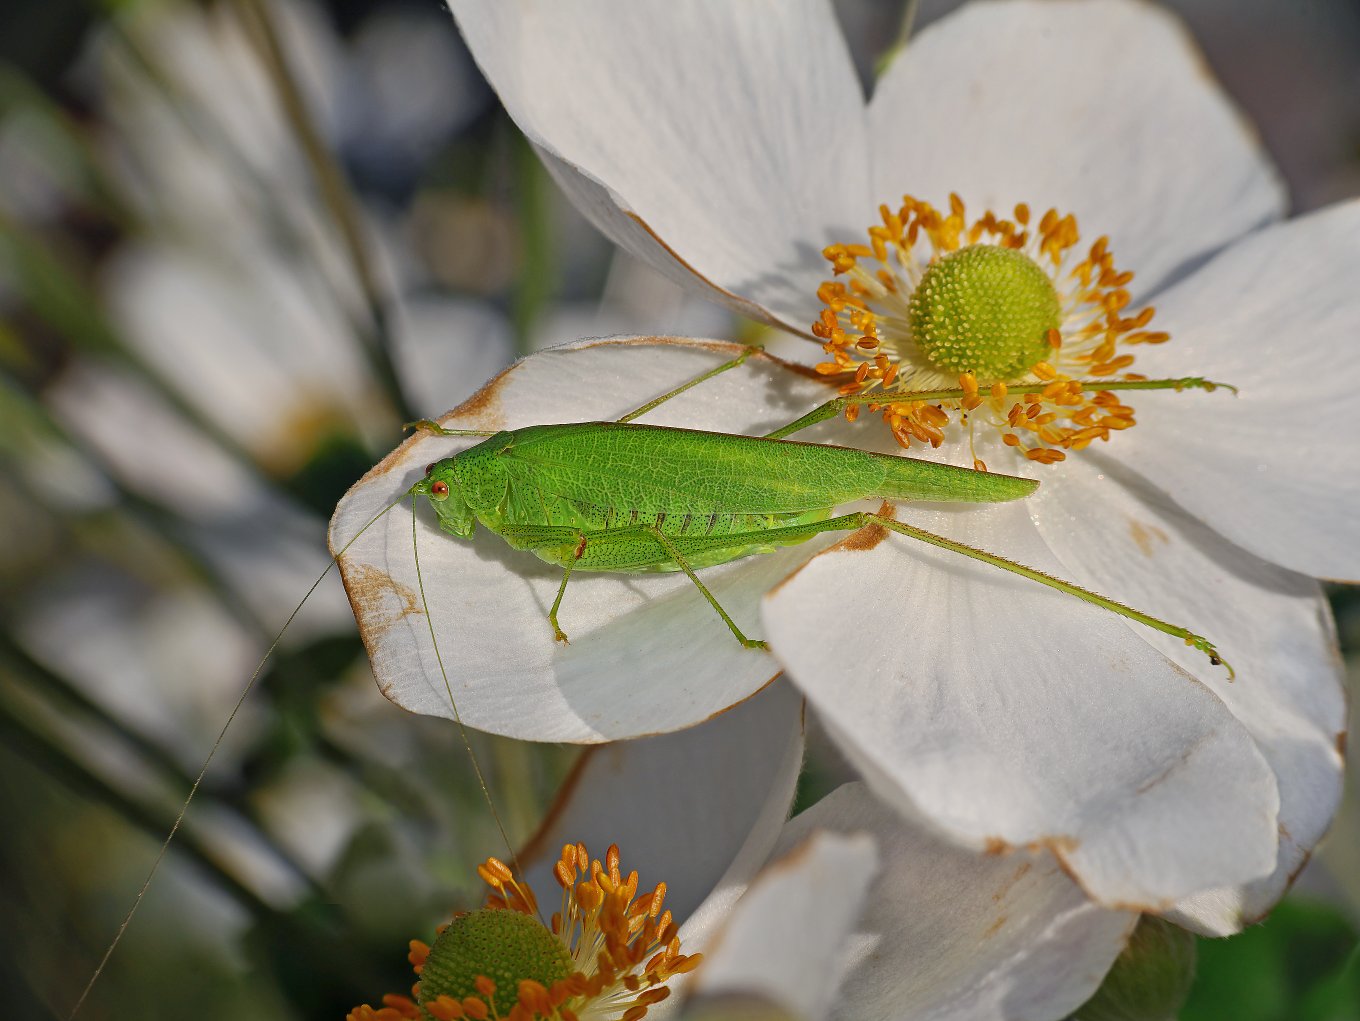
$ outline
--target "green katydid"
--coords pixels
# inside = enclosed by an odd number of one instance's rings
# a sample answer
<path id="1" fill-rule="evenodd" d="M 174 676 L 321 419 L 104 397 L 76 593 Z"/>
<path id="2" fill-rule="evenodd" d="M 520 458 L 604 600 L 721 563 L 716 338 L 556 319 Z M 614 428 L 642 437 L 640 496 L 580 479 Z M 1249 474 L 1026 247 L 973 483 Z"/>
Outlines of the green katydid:
<path id="1" fill-rule="evenodd" d="M 547 616 L 557 641 L 568 641 L 557 617 L 569 580 L 575 570 L 632 573 L 682 570 L 745 648 L 766 648 L 764 641 L 747 637 L 694 571 L 805 541 L 820 533 L 877 526 L 1015 573 L 1168 634 L 1205 653 L 1215 665 L 1226 665 L 1207 638 L 1033 568 L 904 523 L 883 512 L 834 513 L 837 506 L 865 499 L 993 503 L 1025 498 L 1040 485 L 1033 480 L 852 448 L 783 440 L 785 436 L 831 417 L 848 404 L 873 402 L 873 396 L 840 396 L 763 438 L 636 424 L 632 420 L 704 381 L 743 364 L 758 348 L 752 348 L 615 421 L 533 426 L 499 432 L 447 429 L 427 419 L 412 426 L 442 436 L 488 436 L 483 442 L 429 465 L 407 495 L 428 497 L 442 530 L 457 538 L 470 539 L 478 522 L 514 547 L 564 568 L 560 586 Z M 1217 388 L 1221 384 L 1194 378 L 1086 383 L 1093 390 Z M 902 399 L 942 399 L 961 396 L 962 390 L 903 395 Z"/>

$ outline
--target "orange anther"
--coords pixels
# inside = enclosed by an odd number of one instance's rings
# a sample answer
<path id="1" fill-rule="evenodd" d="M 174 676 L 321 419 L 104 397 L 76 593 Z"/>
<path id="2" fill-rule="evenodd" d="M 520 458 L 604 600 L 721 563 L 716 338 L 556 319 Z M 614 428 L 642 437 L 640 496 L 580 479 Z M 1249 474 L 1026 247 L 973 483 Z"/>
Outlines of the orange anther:
<path id="1" fill-rule="evenodd" d="M 460 1021 L 464 1016 L 464 1012 L 460 1004 L 450 996 L 441 994 L 434 1000 L 424 1004 L 424 1009 L 438 1021 Z"/>

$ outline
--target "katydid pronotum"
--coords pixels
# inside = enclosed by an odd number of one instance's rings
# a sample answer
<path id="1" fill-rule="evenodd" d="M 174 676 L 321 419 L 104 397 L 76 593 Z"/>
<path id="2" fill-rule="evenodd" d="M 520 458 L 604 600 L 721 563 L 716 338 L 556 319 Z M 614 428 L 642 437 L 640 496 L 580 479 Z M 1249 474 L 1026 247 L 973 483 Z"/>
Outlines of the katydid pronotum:
<path id="1" fill-rule="evenodd" d="M 759 348 L 751 348 L 614 421 L 532 426 L 508 431 L 457 430 L 423 419 L 413 427 L 439 435 L 485 437 L 485 441 L 431 464 L 417 481 L 334 551 L 336 562 L 376 522 L 405 499 L 428 498 L 441 529 L 457 538 L 470 538 L 478 522 L 516 549 L 531 551 L 564 571 L 547 619 L 557 639 L 567 640 L 557 618 L 572 571 L 684 572 L 744 648 L 763 649 L 766 643 L 746 636 L 694 572 L 807 540 L 820 533 L 876 526 L 996 566 L 1175 637 L 1227 667 L 1207 638 L 1025 565 L 895 520 L 885 511 L 834 514 L 837 506 L 865 499 L 991 503 L 1025 498 L 1040 485 L 1032 480 L 850 448 L 788 441 L 783 438 L 836 415 L 848 405 L 881 403 L 882 394 L 839 396 L 766 436 L 754 437 L 634 424 L 634 420 L 689 389 L 745 363 Z M 206 759 L 136 899 L 68 1017 L 74 1019 L 142 900 L 225 734 L 281 637 L 325 575 L 311 586 L 252 675 Z M 1220 385 L 1192 376 L 1183 379 L 1086 382 L 1089 390 L 1212 389 Z M 465 732 L 464 741 L 493 817 L 500 819 Z M 956 390 L 904 395 L 900 399 L 943 400 L 959 396 Z M 1043 384 L 1011 386 L 1011 393 L 1039 392 Z"/>

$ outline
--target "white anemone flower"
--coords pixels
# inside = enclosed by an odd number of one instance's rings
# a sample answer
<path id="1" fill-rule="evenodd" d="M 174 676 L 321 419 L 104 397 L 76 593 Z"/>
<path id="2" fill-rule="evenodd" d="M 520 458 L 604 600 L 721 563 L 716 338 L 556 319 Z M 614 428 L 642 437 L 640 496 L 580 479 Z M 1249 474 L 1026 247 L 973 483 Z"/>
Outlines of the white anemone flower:
<path id="1" fill-rule="evenodd" d="M 880 797 L 970 849 L 1047 848 L 1097 903 L 1160 912 L 1205 933 L 1231 933 L 1272 906 L 1322 835 L 1339 799 L 1345 719 L 1332 624 L 1317 578 L 1360 579 L 1360 446 L 1352 440 L 1357 373 L 1346 349 L 1360 324 L 1349 268 L 1360 254 L 1360 203 L 1343 204 L 1286 224 L 1277 176 L 1171 17 L 1149 6 L 1109 0 L 977 4 L 929 28 L 899 53 L 865 104 L 828 5 L 817 0 L 772 4 L 455 3 L 453 9 L 479 63 L 565 189 L 621 246 L 748 313 L 796 331 L 816 327 L 834 356 L 823 379 L 763 357 L 664 404 L 644 421 L 757 435 L 791 420 L 846 386 L 969 385 L 966 372 L 921 362 L 909 302 L 932 258 L 972 240 L 1024 253 L 1050 282 L 1057 310 L 1040 310 L 1047 361 L 997 367 L 957 400 L 899 409 L 892 432 L 917 455 L 1039 478 L 1035 498 L 993 507 L 897 506 L 901 519 L 1073 580 L 1212 638 L 1237 671 L 1236 683 L 1180 642 L 1013 576 L 894 536 L 860 535 L 807 561 L 818 542 L 708 570 L 704 578 L 746 633 L 768 637 L 776 664 L 738 647 L 684 577 L 573 576 L 562 611 L 573 644 L 557 648 L 545 620 L 559 576 L 485 533 L 463 545 L 424 525 L 420 541 L 433 624 L 446 640 L 451 689 L 468 724 L 523 738 L 592 743 L 693 725 L 752 694 L 782 666 Z M 561 349 L 523 361 L 443 421 L 466 429 L 613 418 L 732 356 L 730 346 L 637 339 Z M 347 552 L 345 573 L 381 686 L 413 711 L 451 714 L 416 592 L 409 517 L 390 515 Z M 1203 376 L 1237 385 L 1240 394 L 1152 391 L 1127 404 L 1041 402 L 1035 416 L 990 385 L 1131 370 L 1149 377 Z M 420 436 L 389 457 L 341 505 L 331 531 L 336 547 L 461 442 Z M 801 437 L 867 447 L 890 436 L 866 419 L 824 423 Z M 1079 231 L 1112 239 L 1075 248 Z M 936 197 L 942 213 L 902 194 Z"/>
<path id="2" fill-rule="evenodd" d="M 862 784 L 847 784 L 786 823 L 803 757 L 802 700 L 792 688 L 780 683 L 709 724 L 680 733 L 589 750 L 572 773 L 547 820 L 518 858 L 522 871 L 493 858 L 478 870 L 491 887 L 487 905 L 500 910 L 462 915 L 430 945 L 413 940 L 411 960 L 421 968 L 413 996 L 386 996 L 381 1007 L 359 1007 L 350 1021 L 410 1018 L 569 1018 L 636 1021 L 689 1015 L 703 1004 L 729 995 L 757 995 L 793 1017 L 957 1021 L 1063 1018 L 1092 994 L 1126 942 L 1137 915 L 1095 907 L 1045 850 L 1000 856 L 961 849 L 877 804 Z"/>

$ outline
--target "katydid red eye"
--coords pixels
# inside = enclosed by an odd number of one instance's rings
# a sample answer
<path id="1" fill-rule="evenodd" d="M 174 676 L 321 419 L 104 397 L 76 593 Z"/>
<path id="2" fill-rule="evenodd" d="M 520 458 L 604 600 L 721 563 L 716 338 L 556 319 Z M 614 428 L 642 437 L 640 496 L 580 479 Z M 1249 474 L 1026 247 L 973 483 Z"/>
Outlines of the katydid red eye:
<path id="1" fill-rule="evenodd" d="M 441 480 L 437 480 L 431 484 L 431 493 L 435 499 L 443 500 L 447 498 L 449 493 L 449 488 L 447 483 Z"/>

